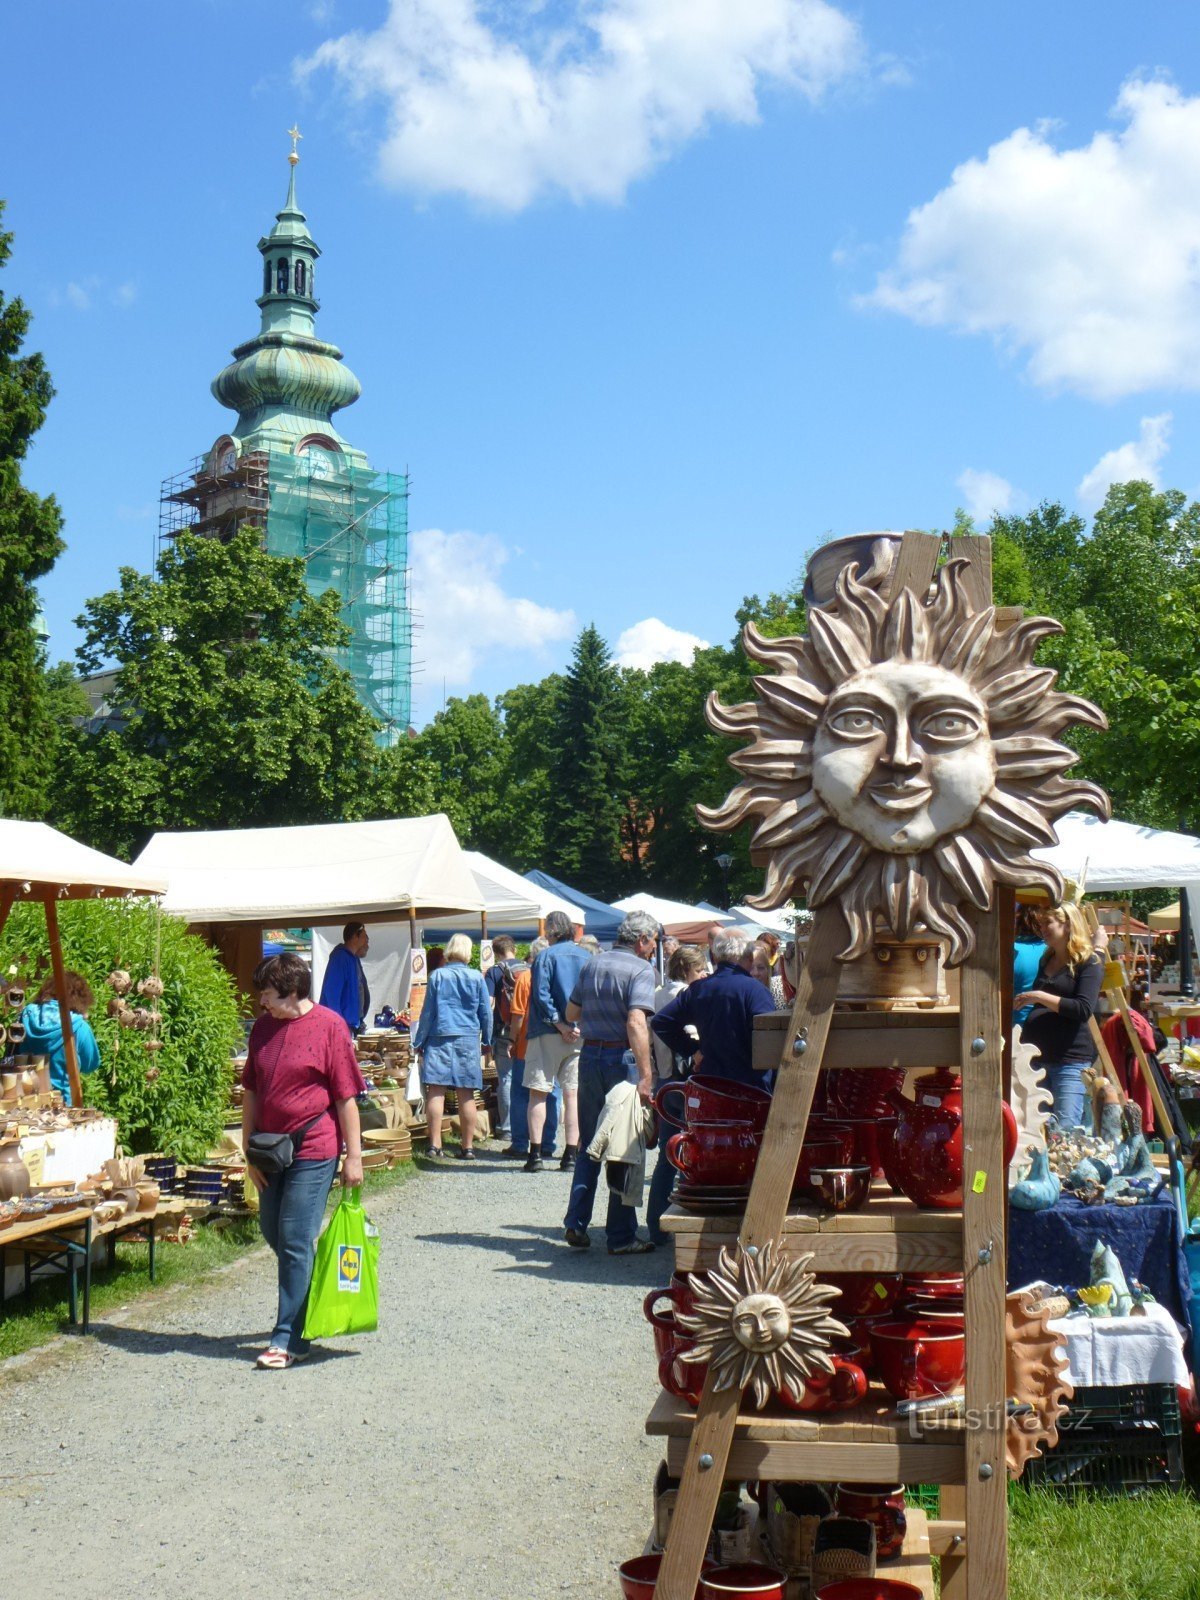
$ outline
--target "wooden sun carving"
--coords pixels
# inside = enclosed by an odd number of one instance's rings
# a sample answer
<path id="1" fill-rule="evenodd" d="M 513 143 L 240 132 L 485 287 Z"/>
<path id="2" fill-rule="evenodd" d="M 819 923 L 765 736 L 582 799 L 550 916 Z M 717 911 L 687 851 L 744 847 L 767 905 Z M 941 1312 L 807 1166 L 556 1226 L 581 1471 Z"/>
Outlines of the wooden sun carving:
<path id="1" fill-rule="evenodd" d="M 850 936 L 840 959 L 855 959 L 868 949 L 879 917 L 901 941 L 920 928 L 947 941 L 949 965 L 961 963 L 974 948 L 974 933 L 963 908 L 988 911 L 996 883 L 1043 887 L 1056 901 L 1063 891 L 1060 875 L 1028 851 L 1055 842 L 1052 820 L 1080 805 L 1109 816 L 1108 799 L 1097 786 L 1061 776 L 1079 758 L 1056 737 L 1070 725 L 1107 726 L 1104 716 L 1093 704 L 1053 689 L 1057 674 L 1032 662 L 1039 641 L 1063 630 L 1052 618 L 1029 618 L 997 633 L 995 607 L 974 608 L 960 579 L 965 560 L 943 565 L 927 600 L 905 587 L 891 599 L 860 579 L 855 563 L 839 574 L 832 602 L 810 610 L 808 637 L 769 639 L 747 624 L 742 641 L 748 656 L 776 670 L 755 679 L 758 701 L 731 707 L 710 696 L 708 720 L 720 732 L 753 740 L 729 759 L 745 776 L 719 808 L 697 808 L 704 825 L 726 832 L 753 818 L 752 853 L 768 863 L 764 891 L 747 902 L 764 910 L 778 906 L 805 886 L 809 906 L 838 901 Z"/>
<path id="2" fill-rule="evenodd" d="M 1057 1424 L 1075 1390 L 1063 1375 L 1067 1369 L 1062 1336 L 1047 1327 L 1053 1313 L 1050 1309 L 1034 1310 L 1034 1296 L 1020 1290 L 1006 1298 L 1006 1363 L 1008 1396 L 1020 1406 L 1031 1406 L 1031 1412 L 1009 1418 L 1006 1439 L 1007 1470 L 1010 1477 L 1019 1478 L 1029 1457 L 1040 1453 L 1044 1446 L 1053 1446 L 1058 1440 Z"/>
<path id="3" fill-rule="evenodd" d="M 808 1267 L 814 1256 L 777 1256 L 770 1242 L 753 1254 L 739 1242 L 735 1249 L 722 1248 L 715 1269 L 689 1276 L 695 1302 L 691 1312 L 676 1311 L 676 1323 L 694 1338 L 694 1353 L 688 1360 L 710 1363 L 716 1390 L 735 1388 L 746 1392 L 759 1410 L 778 1392 L 785 1389 L 799 1402 L 809 1377 L 817 1372 L 831 1373 L 835 1370 L 829 1355 L 829 1340 L 849 1333 L 843 1324 L 827 1314 L 829 1303 L 841 1292 L 836 1287 L 819 1284 Z"/>

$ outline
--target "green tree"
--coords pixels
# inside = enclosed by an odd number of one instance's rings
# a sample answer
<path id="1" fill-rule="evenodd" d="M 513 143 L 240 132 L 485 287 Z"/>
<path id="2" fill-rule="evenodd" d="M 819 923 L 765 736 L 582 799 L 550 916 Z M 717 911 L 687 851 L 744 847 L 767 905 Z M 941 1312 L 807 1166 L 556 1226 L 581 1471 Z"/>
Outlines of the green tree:
<path id="1" fill-rule="evenodd" d="M 621 680 L 605 641 L 591 624 L 576 639 L 570 664 L 557 699 L 549 774 L 550 792 L 545 824 L 548 869 L 567 882 L 601 898 L 613 898 L 635 878 L 636 868 L 622 858 L 621 828 L 627 773 L 621 718 L 625 702 Z"/>
<path id="2" fill-rule="evenodd" d="M 43 814 L 53 774 L 46 750 L 52 734 L 49 697 L 44 680 L 42 653 L 33 630 L 38 604 L 34 582 L 49 572 L 64 546 L 61 536 L 62 516 L 54 497 L 41 497 L 21 484 L 20 469 L 32 439 L 42 423 L 54 391 L 41 354 L 20 354 L 32 317 L 20 299 L 7 300 L 0 293 L 0 815 L 37 818 Z M 0 268 L 11 255 L 12 234 L 0 230 Z"/>
<path id="3" fill-rule="evenodd" d="M 113 662 L 117 667 L 107 724 L 80 728 L 62 751 L 58 818 L 65 827 L 102 848 L 131 854 L 154 829 L 276 825 L 351 819 L 367 814 L 374 794 L 375 723 L 356 697 L 351 677 L 330 656 L 349 639 L 334 591 L 314 598 L 306 587 L 304 561 L 266 554 L 255 531 L 247 528 L 226 543 L 185 534 L 158 558 L 156 578 L 122 567 L 118 588 L 88 602 L 80 620 L 86 638 L 77 655 L 87 671 Z"/>

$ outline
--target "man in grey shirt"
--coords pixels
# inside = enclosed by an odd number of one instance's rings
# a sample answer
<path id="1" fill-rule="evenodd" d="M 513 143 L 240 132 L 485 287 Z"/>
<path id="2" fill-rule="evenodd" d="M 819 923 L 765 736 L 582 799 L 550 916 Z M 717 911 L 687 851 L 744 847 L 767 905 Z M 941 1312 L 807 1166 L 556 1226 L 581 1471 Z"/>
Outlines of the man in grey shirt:
<path id="1" fill-rule="evenodd" d="M 654 1013 L 655 976 L 651 962 L 659 934 L 659 923 L 646 912 L 631 912 L 621 924 L 613 950 L 596 955 L 581 972 L 575 984 L 567 1010 L 567 1019 L 579 1023 L 583 1042 L 579 1060 L 579 1142 L 565 1226 L 565 1240 L 577 1249 L 590 1246 L 588 1232 L 601 1166 L 587 1155 L 609 1091 L 619 1082 L 635 1082 L 643 1102 L 651 1101 L 654 1086 L 648 1017 Z M 637 1239 L 635 1210 L 610 1193 L 606 1223 L 608 1252 L 614 1255 L 643 1254 L 654 1249 L 652 1242 Z"/>

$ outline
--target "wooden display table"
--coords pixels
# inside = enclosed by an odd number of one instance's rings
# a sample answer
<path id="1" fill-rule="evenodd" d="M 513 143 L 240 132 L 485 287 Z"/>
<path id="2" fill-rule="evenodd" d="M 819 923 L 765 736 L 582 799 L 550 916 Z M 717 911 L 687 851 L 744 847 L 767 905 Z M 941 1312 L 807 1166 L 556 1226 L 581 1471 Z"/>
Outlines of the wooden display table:
<path id="1" fill-rule="evenodd" d="M 31 1295 L 37 1267 L 65 1273 L 68 1279 L 69 1320 L 85 1334 L 89 1331 L 93 1244 L 104 1239 L 108 1267 L 114 1266 L 117 1238 L 145 1228 L 148 1240 L 148 1263 L 150 1282 L 155 1282 L 156 1271 L 155 1258 L 157 1211 L 135 1211 L 103 1223 L 96 1223 L 91 1207 L 82 1207 L 72 1211 L 41 1217 L 35 1217 L 0 1228 L 0 1262 L 8 1248 L 22 1255 L 24 1270 L 24 1292 L 27 1300 Z M 77 1286 L 81 1267 L 83 1279 L 82 1321 L 77 1314 Z"/>

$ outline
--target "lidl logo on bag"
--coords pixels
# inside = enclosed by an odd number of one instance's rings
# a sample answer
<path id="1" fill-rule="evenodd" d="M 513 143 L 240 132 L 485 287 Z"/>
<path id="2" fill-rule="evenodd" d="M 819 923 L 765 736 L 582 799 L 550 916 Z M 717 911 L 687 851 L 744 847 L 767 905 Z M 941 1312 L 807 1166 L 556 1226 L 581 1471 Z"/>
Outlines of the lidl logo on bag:
<path id="1" fill-rule="evenodd" d="M 341 1244 L 338 1248 L 338 1292 L 359 1293 L 361 1289 L 361 1247 L 357 1245 Z"/>

